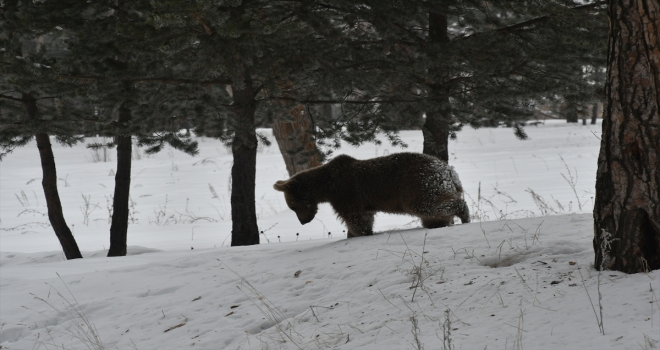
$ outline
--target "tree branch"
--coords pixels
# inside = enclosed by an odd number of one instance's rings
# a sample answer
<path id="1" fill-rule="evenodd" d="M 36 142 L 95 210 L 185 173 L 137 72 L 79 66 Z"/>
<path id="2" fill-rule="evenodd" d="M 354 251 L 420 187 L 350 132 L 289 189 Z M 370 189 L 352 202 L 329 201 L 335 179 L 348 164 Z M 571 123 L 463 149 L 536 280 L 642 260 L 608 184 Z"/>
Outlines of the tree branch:
<path id="1" fill-rule="evenodd" d="M 6 99 L 18 102 L 23 102 L 23 100 L 19 98 L 14 97 L 5 95 L 0 95 L 0 98 Z"/>
<path id="2" fill-rule="evenodd" d="M 188 84 L 211 85 L 229 85 L 232 83 L 231 79 L 225 78 L 221 79 L 209 80 L 203 80 L 181 79 L 157 78 L 146 78 L 142 79 L 122 79 L 123 81 L 141 83 L 156 82 L 160 83 L 183 84 Z"/>
<path id="3" fill-rule="evenodd" d="M 546 15 L 538 17 L 522 22 L 509 26 L 496 29 L 495 32 L 502 33 L 508 33 L 520 29 L 524 28 L 537 23 L 543 22 L 551 18 L 554 15 Z M 590 9 L 595 7 L 599 5 L 603 5 L 605 3 L 602 1 L 596 1 L 596 2 L 589 4 L 582 5 L 571 8 L 568 10 L 577 10 Z"/>
<path id="4" fill-rule="evenodd" d="M 232 83 L 231 79 L 225 78 L 210 80 L 177 79 L 171 78 L 144 78 L 134 79 L 128 78 L 114 79 L 110 78 L 111 80 L 115 80 L 127 82 L 138 83 L 159 83 L 182 84 L 188 84 L 211 85 L 217 84 L 220 85 L 229 85 Z M 107 79 L 106 77 L 92 76 L 80 76 L 64 75 L 60 75 L 59 78 L 89 82 L 103 79 Z"/>
<path id="5" fill-rule="evenodd" d="M 426 46 L 427 42 L 422 38 L 413 33 L 402 25 L 398 23 L 394 22 L 393 21 L 394 26 L 395 26 L 400 29 L 407 33 L 409 37 L 410 37 L 416 41 L 422 46 Z"/>
<path id="6" fill-rule="evenodd" d="M 380 104 L 403 103 L 415 103 L 423 101 L 429 98 L 423 98 L 408 100 L 401 99 L 383 100 L 370 100 L 366 101 L 344 100 L 301 100 L 293 98 L 285 97 L 275 97 L 273 98 L 265 98 L 265 100 L 290 101 L 305 104 L 316 104 L 320 105 L 327 104 L 350 104 L 359 105 Z"/>
<path id="7" fill-rule="evenodd" d="M 202 18 L 199 14 L 193 14 L 190 16 L 197 20 L 200 25 L 203 26 L 204 29 L 207 34 L 208 35 L 212 35 L 212 31 L 205 21 Z"/>
<path id="8" fill-rule="evenodd" d="M 37 122 L 41 124 L 49 123 L 53 124 L 60 123 L 68 123 L 84 121 L 99 123 L 105 123 L 97 118 L 88 118 L 82 117 L 84 118 L 72 119 L 71 120 L 65 119 L 56 120 L 50 119 L 41 119 Z M 0 121 L 0 126 L 11 125 L 29 125 L 34 124 L 34 121 L 9 121 L 11 122 Z M 108 122 L 104 124 L 110 125 L 115 122 Z"/>

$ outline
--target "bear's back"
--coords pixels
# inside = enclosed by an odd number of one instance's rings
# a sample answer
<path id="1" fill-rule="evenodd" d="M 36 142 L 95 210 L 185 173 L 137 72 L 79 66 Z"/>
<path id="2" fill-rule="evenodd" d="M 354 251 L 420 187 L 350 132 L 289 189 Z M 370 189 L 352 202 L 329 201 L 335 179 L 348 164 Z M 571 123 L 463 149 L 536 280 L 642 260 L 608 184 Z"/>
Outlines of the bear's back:
<path id="1" fill-rule="evenodd" d="M 370 210 L 391 212 L 395 213 L 404 211 L 405 204 L 417 201 L 425 191 L 432 189 L 438 190 L 442 187 L 455 187 L 448 172 L 451 168 L 445 163 L 436 158 L 427 155 L 415 153 L 396 153 L 391 155 L 364 160 L 358 160 L 346 155 L 339 155 L 324 166 L 331 176 L 332 182 L 331 190 L 328 194 L 333 205 L 341 205 L 345 203 L 352 203 L 356 206 Z"/>

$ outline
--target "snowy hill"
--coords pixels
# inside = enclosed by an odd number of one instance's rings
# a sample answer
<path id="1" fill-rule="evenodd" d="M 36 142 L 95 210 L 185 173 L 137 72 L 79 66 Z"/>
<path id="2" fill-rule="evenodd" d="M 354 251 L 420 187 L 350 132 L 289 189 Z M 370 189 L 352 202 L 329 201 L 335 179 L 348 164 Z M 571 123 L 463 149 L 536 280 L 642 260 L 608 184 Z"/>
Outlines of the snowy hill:
<path id="1" fill-rule="evenodd" d="M 556 122 L 528 128 L 529 141 L 516 141 L 509 129 L 464 130 L 450 145 L 454 164 L 466 190 L 475 223 L 431 230 L 422 229 L 411 217 L 383 215 L 376 216 L 376 236 L 348 239 L 328 205 L 322 205 L 315 221 L 302 227 L 271 183 L 288 177 L 276 146 L 261 149 L 258 157 L 257 202 L 260 229 L 264 231 L 260 246 L 228 248 L 229 222 L 228 181 L 232 155 L 218 142 L 200 138 L 201 155 L 193 158 L 170 151 L 151 157 L 135 152 L 132 184 L 133 220 L 129 228 L 129 257 L 105 258 L 109 227 L 106 200 L 112 193 L 114 162 L 81 146 L 55 149 L 64 212 L 86 259 L 65 262 L 47 220 L 41 187 L 39 161 L 34 144 L 18 150 L 0 164 L 0 220 L 0 349 L 445 349 L 449 340 L 455 349 L 650 349 L 660 346 L 659 272 L 631 275 L 607 271 L 600 274 L 593 269 L 591 212 L 600 126 L 579 126 Z M 364 159 L 403 150 L 383 145 L 344 148 L 338 151 Z M 421 132 L 403 132 L 410 151 L 421 151 Z M 602 317 L 605 335 L 600 334 L 598 320 Z"/>

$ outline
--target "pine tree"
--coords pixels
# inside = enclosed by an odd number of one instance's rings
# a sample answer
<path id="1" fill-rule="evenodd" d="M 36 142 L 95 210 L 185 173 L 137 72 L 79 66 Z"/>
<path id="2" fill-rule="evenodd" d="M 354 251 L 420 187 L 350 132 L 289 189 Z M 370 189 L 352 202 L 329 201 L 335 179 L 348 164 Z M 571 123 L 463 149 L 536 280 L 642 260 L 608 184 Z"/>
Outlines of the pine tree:
<path id="1" fill-rule="evenodd" d="M 62 144 L 71 146 L 81 140 L 74 134 L 78 124 L 68 118 L 75 118 L 75 113 L 62 104 L 61 94 L 72 87 L 58 83 L 52 66 L 55 48 L 39 44 L 40 41 L 52 42 L 58 39 L 57 33 L 49 37 L 32 26 L 25 26 L 26 22 L 32 21 L 27 4 L 16 1 L 4 1 L 0 29 L 0 70 L 0 88 L 2 92 L 0 96 L 0 159 L 17 147 L 25 146 L 34 138 L 38 146 L 43 173 L 42 185 L 47 204 L 49 220 L 61 245 L 67 259 L 83 258 L 71 231 L 65 221 L 57 187 L 57 176 L 55 162 L 49 134 L 55 135 L 56 140 Z"/>
<path id="2" fill-rule="evenodd" d="M 166 144 L 192 155 L 197 154 L 197 143 L 180 134 L 177 117 L 189 112 L 184 105 L 189 98 L 187 91 L 180 91 L 176 85 L 167 82 L 173 70 L 158 49 L 144 44 L 152 40 L 164 40 L 161 36 L 132 5 L 123 1 L 87 3 L 72 1 L 66 4 L 62 1 L 54 5 L 59 10 L 43 8 L 51 14 L 49 20 L 63 29 L 69 35 L 68 46 L 69 52 L 58 63 L 63 72 L 62 79 L 81 82 L 78 92 L 98 111 L 98 121 L 102 126 L 99 131 L 105 136 L 114 136 L 114 141 L 107 145 L 94 144 L 90 147 L 108 146 L 117 148 L 117 165 L 108 256 L 126 256 L 129 211 L 132 146 L 134 136 L 139 146 L 147 146 L 146 154 L 157 153 Z"/>
<path id="3" fill-rule="evenodd" d="M 644 272 L 660 268 L 660 61 L 660 3 L 656 0 L 636 1 L 608 1 L 608 14 L 610 25 L 606 95 L 603 117 L 603 127 L 596 182 L 596 196 L 594 208 L 594 233 L 595 267 L 600 270 L 609 269 L 630 273 Z"/>

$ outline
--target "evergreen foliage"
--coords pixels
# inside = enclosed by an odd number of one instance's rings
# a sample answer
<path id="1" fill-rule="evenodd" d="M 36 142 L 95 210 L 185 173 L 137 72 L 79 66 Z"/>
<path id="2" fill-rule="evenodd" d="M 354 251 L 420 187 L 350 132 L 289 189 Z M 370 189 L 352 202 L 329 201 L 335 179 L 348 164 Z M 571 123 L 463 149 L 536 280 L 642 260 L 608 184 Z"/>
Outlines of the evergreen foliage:
<path id="1" fill-rule="evenodd" d="M 31 14 L 40 24 L 34 32 L 54 34 L 54 28 L 69 38 L 69 54 L 57 63 L 59 91 L 65 83 L 79 83 L 77 95 L 106 115 L 114 113 L 126 96 L 134 98 L 133 114 L 141 115 L 142 130 L 151 130 L 165 119 L 193 119 L 197 131 L 232 141 L 232 99 L 225 86 L 241 87 L 248 70 L 259 100 L 288 100 L 312 105 L 341 103 L 341 115 L 330 118 L 309 107 L 318 140 L 331 139 L 335 146 L 341 138 L 353 144 L 375 140 L 376 133 L 385 132 L 396 142 L 394 131 L 420 124 L 421 116 L 449 108 L 452 132 L 464 125 L 489 126 L 502 122 L 512 126 L 530 117 L 537 103 L 568 100 L 577 105 L 594 101 L 603 75 L 596 81 L 593 72 L 604 65 L 605 25 L 602 5 L 581 5 L 577 2 L 444 0 L 395 2 L 389 1 L 331 1 L 298 3 L 262 1 L 131 1 L 82 3 L 74 1 L 43 1 L 39 15 Z M 446 18 L 446 40 L 433 40 L 429 19 L 434 12 Z M 259 103 L 255 112 L 257 122 L 271 120 L 277 104 Z M 11 68 L 19 76 L 30 76 L 29 72 Z M 134 83 L 127 91 L 126 82 Z"/>
<path id="2" fill-rule="evenodd" d="M 2 2 L 4 20 L 0 32 L 2 48 L 2 107 L 0 145 L 5 152 L 26 143 L 35 132 L 48 130 L 64 142 L 76 142 L 85 131 L 116 137 L 137 136 L 138 144 L 150 147 L 147 152 L 157 152 L 166 144 L 194 155 L 196 144 L 178 132 L 183 122 L 192 126 L 197 134 L 217 137 L 231 145 L 235 158 L 232 173 L 232 245 L 257 244 L 259 239 L 254 208 L 254 175 L 258 137 L 254 129 L 297 104 L 305 104 L 314 139 L 329 153 L 343 140 L 355 145 L 366 141 L 379 142 L 376 135 L 385 134 L 392 144 L 401 144 L 397 130 L 423 126 L 426 152 L 447 159 L 446 139 L 468 124 L 476 127 L 503 124 L 513 126 L 516 137 L 526 138 L 521 126 L 539 104 L 564 100 L 576 105 L 592 103 L 601 85 L 598 68 L 604 65 L 606 26 L 601 3 L 583 4 L 573 1 L 458 0 L 362 1 L 336 0 L 295 2 L 258 0 L 107 0 L 88 2 L 69 0 L 26 2 L 15 0 Z M 38 121 L 19 120 L 21 96 L 23 92 L 58 102 L 41 106 L 43 118 Z M 320 112 L 316 105 L 339 105 L 340 115 Z M 41 40 L 51 46 L 23 53 L 28 43 Z M 83 128 L 84 120 L 96 122 L 94 131 Z M 129 111 L 126 120 L 116 120 L 121 109 Z"/>
<path id="3" fill-rule="evenodd" d="M 38 133 L 49 133 L 55 135 L 58 142 L 70 146 L 82 140 L 78 135 L 81 124 L 74 122 L 78 113 L 62 102 L 61 94 L 74 90 L 75 86 L 57 81 L 57 68 L 53 66 L 55 61 L 56 47 L 53 43 L 59 43 L 61 38 L 56 31 L 49 35 L 32 27 L 23 27 L 24 13 L 17 10 L 11 12 L 11 7 L 2 12 L 3 17 L 0 27 L 0 160 L 14 149 L 28 143 Z M 27 102 L 34 99 L 36 108 L 33 113 L 28 113 Z M 50 42 L 48 46 L 43 43 Z"/>
<path id="4" fill-rule="evenodd" d="M 350 120 L 356 128 L 343 128 L 351 135 L 344 135 L 346 139 L 362 138 L 377 126 L 383 130 L 396 129 L 419 121 L 422 114 L 437 121 L 452 136 L 465 124 L 476 127 L 503 124 L 513 126 L 517 137 L 526 138 L 520 124 L 531 117 L 537 105 L 567 101 L 577 106 L 592 103 L 601 96 L 603 76 L 599 69 L 605 65 L 606 24 L 603 4 L 595 3 L 584 5 L 571 1 L 556 2 L 536 1 L 405 1 L 332 2 L 335 16 L 343 18 L 332 21 L 350 38 L 336 46 L 349 49 L 325 53 L 319 61 L 327 75 L 316 95 L 307 97 L 321 99 L 330 92 L 342 106 L 343 115 L 339 120 Z M 356 121 L 355 115 L 363 116 L 363 120 Z M 329 134 L 336 135 L 337 130 L 331 130 Z M 370 101 L 369 108 L 363 106 Z"/>

